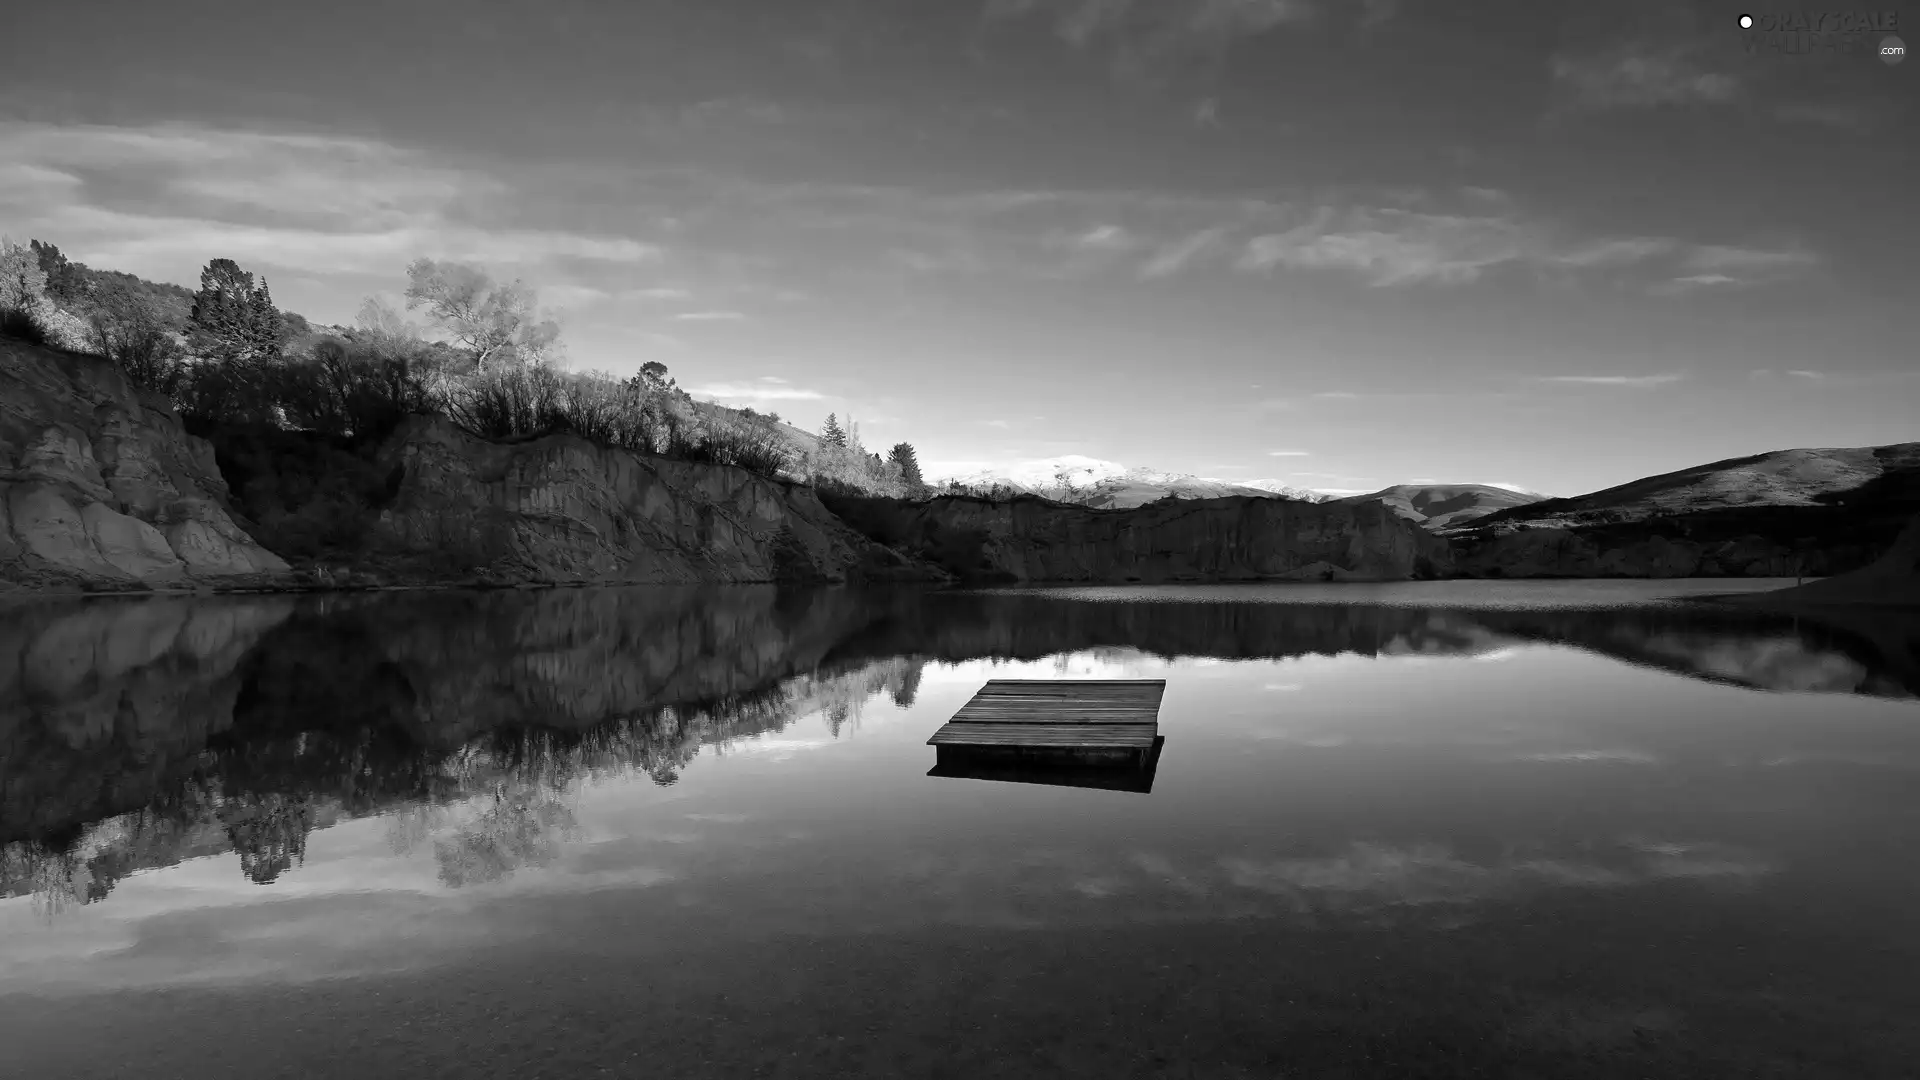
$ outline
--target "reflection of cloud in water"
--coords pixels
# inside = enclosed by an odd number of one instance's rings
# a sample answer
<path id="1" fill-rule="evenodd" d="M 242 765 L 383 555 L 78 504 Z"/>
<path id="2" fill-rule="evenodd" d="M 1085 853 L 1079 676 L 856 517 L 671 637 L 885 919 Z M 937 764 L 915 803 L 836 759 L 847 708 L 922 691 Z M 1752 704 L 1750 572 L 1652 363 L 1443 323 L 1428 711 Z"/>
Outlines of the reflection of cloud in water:
<path id="1" fill-rule="evenodd" d="M 833 745 L 834 739 L 794 739 L 753 737 L 734 740 L 723 747 L 715 745 L 712 749 L 716 755 L 729 757 L 746 755 L 764 757 L 775 762 L 787 760 L 804 751 L 821 749 Z"/>
<path id="2" fill-rule="evenodd" d="M 1136 851 L 1117 857 L 1099 853 L 1037 850 L 953 857 L 923 856 L 897 869 L 911 886 L 909 923 L 925 919 L 967 925 L 1038 923 L 1194 921 L 1226 917 L 1270 917 L 1318 921 L 1345 916 L 1375 927 L 1401 913 L 1440 928 L 1469 925 L 1477 916 L 1476 906 L 1565 889 L 1627 889 L 1666 881 L 1746 883 L 1779 870 L 1779 865 L 1753 852 L 1715 843 L 1634 842 L 1585 845 L 1565 854 L 1532 846 L 1492 860 L 1475 860 L 1442 843 L 1355 842 L 1331 853 L 1282 856 L 1239 854 L 1181 860 L 1160 852 Z"/>
<path id="3" fill-rule="evenodd" d="M 1800 638 L 1787 636 L 1732 639 L 1706 634 L 1661 633 L 1647 636 L 1638 644 L 1648 655 L 1682 661 L 1699 674 L 1784 692 L 1848 693 L 1868 682 L 1868 669 L 1856 660 L 1836 652 L 1811 650 Z"/>

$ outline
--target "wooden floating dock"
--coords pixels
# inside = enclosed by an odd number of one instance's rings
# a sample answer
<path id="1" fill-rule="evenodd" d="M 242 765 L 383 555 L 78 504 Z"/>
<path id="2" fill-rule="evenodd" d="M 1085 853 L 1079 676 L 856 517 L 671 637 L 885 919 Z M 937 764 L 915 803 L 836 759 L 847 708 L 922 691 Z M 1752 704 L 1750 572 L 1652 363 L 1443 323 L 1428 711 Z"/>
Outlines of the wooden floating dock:
<path id="1" fill-rule="evenodd" d="M 1163 741 L 1157 733 L 1157 718 L 1165 680 L 991 680 L 927 741 L 936 748 L 937 764 L 930 774 L 1146 791 L 1149 787 Z M 1128 766 L 1126 777 L 1111 770 L 1112 765 Z"/>

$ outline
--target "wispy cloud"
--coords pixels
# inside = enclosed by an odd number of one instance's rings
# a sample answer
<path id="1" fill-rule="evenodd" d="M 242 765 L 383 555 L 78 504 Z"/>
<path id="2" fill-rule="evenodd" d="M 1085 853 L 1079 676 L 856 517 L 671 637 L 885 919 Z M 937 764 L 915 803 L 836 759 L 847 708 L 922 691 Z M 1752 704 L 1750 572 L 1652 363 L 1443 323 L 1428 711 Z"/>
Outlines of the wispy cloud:
<path id="1" fill-rule="evenodd" d="M 983 420 L 982 423 L 986 426 L 1002 429 L 1007 429 L 1011 426 L 1009 421 L 1003 419 Z"/>
<path id="2" fill-rule="evenodd" d="M 990 21 L 1035 17 L 1047 20 L 1056 36 L 1075 49 L 1104 52 L 1117 79 L 1137 84 L 1160 85 L 1192 71 L 1216 71 L 1232 44 L 1311 18 L 1314 8 L 1305 0 L 989 0 L 984 11 Z"/>
<path id="3" fill-rule="evenodd" d="M 675 321 L 692 322 L 725 322 L 744 321 L 749 317 L 743 312 L 727 310 L 712 310 L 710 311 L 695 311 L 678 313 L 672 316 Z"/>
<path id="4" fill-rule="evenodd" d="M 1685 376 L 1676 372 L 1646 375 L 1576 375 L 1540 377 L 1538 381 L 1557 384 L 1607 386 L 1638 388 L 1650 388 L 1681 381 Z"/>
<path id="5" fill-rule="evenodd" d="M 1167 277 L 1180 272 L 1202 258 L 1214 255 L 1222 249 L 1227 239 L 1227 230 L 1220 227 L 1208 227 L 1169 242 L 1158 248 L 1150 258 L 1139 267 L 1140 277 L 1151 279 Z"/>
<path id="6" fill-rule="evenodd" d="M 178 278 L 216 253 L 262 269 L 285 268 L 304 274 L 398 274 L 412 257 L 426 255 L 478 262 L 512 272 L 538 269 L 545 285 L 603 289 L 603 282 L 569 280 L 568 268 L 586 262 L 638 266 L 659 261 L 666 252 L 659 242 L 641 237 L 517 226 L 502 207 L 512 188 L 496 177 L 456 168 L 402 147 L 366 138 L 217 129 L 177 124 L 138 128 L 0 123 L 0 159 L 14 164 L 9 183 L 0 186 L 0 214 L 37 236 L 51 237 L 77 259 L 165 279 Z"/>
<path id="7" fill-rule="evenodd" d="M 1787 370 L 1787 374 L 1793 376 L 1809 380 L 1822 380 L 1827 377 L 1824 373 L 1816 371 L 1799 369 Z"/>
<path id="8" fill-rule="evenodd" d="M 1324 391 L 1311 394 L 1314 399 L 1323 400 L 1347 400 L 1356 399 L 1362 396 L 1356 393 L 1345 391 Z"/>
<path id="9" fill-rule="evenodd" d="M 1779 105 L 1773 111 L 1773 116 L 1784 123 L 1809 124 L 1849 132 L 1868 132 L 1878 127 L 1882 117 L 1880 110 L 1866 103 L 1851 103 L 1830 102 L 1826 103 L 1802 103 Z"/>
<path id="10" fill-rule="evenodd" d="M 1311 451 L 1299 450 L 1272 450 L 1267 452 L 1269 457 L 1301 457 L 1312 456 Z"/>
<path id="11" fill-rule="evenodd" d="M 1434 214 L 1391 208 L 1356 208 L 1339 215 L 1325 211 L 1296 229 L 1252 237 L 1245 244 L 1238 266 L 1248 270 L 1265 270 L 1280 266 L 1302 269 L 1339 269 L 1357 273 L 1374 286 L 1384 286 L 1425 281 L 1453 283 L 1473 281 L 1490 267 L 1525 259 L 1529 250 L 1529 240 L 1522 225 L 1504 217 Z"/>
<path id="12" fill-rule="evenodd" d="M 1739 97 L 1742 83 L 1733 75 L 1706 70 L 1700 63 L 1696 51 L 1686 46 L 1628 43 L 1586 54 L 1556 54 L 1548 61 L 1553 78 L 1571 94 L 1575 106 L 1591 109 L 1649 107 L 1662 105 L 1727 103 Z"/>
<path id="13" fill-rule="evenodd" d="M 762 380 L 754 383 L 715 383 L 693 388 L 688 392 L 692 395 L 722 401 L 822 400 L 824 395 L 815 391 Z"/>

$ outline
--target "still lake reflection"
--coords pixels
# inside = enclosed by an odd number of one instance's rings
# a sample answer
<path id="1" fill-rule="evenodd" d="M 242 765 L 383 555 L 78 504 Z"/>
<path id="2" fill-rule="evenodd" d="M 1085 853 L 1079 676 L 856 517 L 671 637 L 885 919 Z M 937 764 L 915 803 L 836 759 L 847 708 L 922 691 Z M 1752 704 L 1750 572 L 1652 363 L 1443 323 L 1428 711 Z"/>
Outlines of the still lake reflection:
<path id="1" fill-rule="evenodd" d="M 737 587 L 63 602 L 0 609 L 0 1074 L 30 1076 L 724 1075 L 1085 1076 L 1913 1076 L 1920 1008 L 1920 618 L 1794 618 L 1659 600 L 1698 583 L 1440 583 L 1427 585 L 862 592 Z M 934 776 L 927 737 L 990 678 L 1164 678 L 1163 747 L 1150 794 Z"/>

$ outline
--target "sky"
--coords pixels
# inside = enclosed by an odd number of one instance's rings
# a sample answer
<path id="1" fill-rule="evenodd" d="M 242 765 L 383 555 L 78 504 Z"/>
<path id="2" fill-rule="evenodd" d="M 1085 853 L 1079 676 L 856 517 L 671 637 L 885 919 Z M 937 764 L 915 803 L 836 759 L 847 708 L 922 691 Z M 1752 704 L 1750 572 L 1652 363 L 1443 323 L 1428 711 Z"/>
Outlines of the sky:
<path id="1" fill-rule="evenodd" d="M 633 0 L 338 0 L 300 5 L 86 0 L 9 15 L 14 46 L 0 72 L 0 232 L 54 242 L 74 260 L 192 286 L 206 260 L 225 256 L 266 277 L 280 305 L 323 323 L 350 323 L 367 294 L 398 296 L 414 257 L 462 260 L 534 286 L 562 323 L 569 366 L 624 374 L 657 360 L 698 396 L 769 410 L 812 430 L 834 411 L 876 448 L 910 440 L 931 475 L 1075 454 L 1159 469 L 1351 491 L 1413 481 L 1503 483 L 1566 496 L 1712 460 L 1796 446 L 1855 446 L 1920 439 L 1919 270 L 1910 254 L 1920 181 L 1920 66 L 1824 49 L 1787 56 L 1742 36 L 1738 15 L 1836 11 L 1656 0 Z M 1906 36 L 1920 40 L 1920 4 L 1875 0 Z"/>

